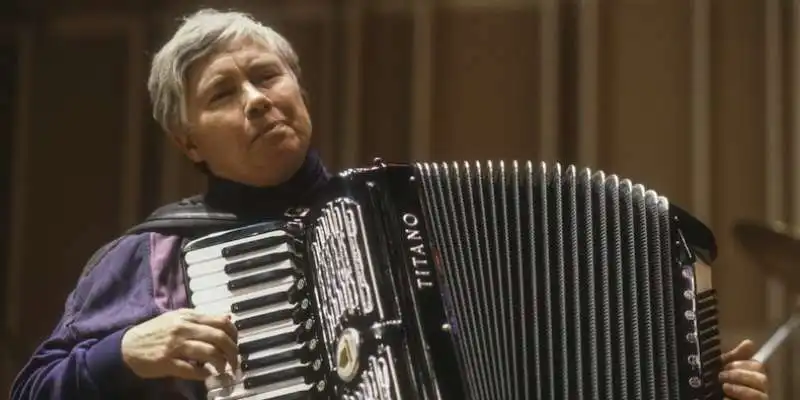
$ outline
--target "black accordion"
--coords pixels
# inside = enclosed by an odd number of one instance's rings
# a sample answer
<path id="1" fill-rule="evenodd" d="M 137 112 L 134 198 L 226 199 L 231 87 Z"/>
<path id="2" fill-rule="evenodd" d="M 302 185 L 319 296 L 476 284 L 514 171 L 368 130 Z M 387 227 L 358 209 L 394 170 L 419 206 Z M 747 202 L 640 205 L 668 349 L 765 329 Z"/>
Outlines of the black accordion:
<path id="1" fill-rule="evenodd" d="M 404 399 L 606 399 L 610 400 L 721 399 L 719 332 L 710 265 L 717 254 L 713 235 L 704 225 L 651 189 L 614 175 L 568 165 L 525 162 L 483 162 L 388 164 L 377 159 L 373 165 L 336 174 L 315 207 L 287 210 L 286 220 L 265 222 L 213 234 L 188 242 L 181 253 L 190 302 L 199 312 L 231 313 L 239 334 L 240 366 L 207 380 L 208 399 L 353 399 L 399 400 Z"/>

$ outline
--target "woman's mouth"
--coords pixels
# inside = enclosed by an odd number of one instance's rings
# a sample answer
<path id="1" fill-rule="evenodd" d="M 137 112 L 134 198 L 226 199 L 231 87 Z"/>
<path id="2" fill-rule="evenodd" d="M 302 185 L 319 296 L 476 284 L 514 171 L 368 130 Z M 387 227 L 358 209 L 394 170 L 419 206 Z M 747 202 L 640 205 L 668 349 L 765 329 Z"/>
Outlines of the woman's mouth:
<path id="1" fill-rule="evenodd" d="M 284 130 L 287 126 L 281 121 L 277 121 L 267 125 L 262 129 L 259 130 L 258 133 L 254 136 L 253 141 L 255 141 L 261 138 Z"/>

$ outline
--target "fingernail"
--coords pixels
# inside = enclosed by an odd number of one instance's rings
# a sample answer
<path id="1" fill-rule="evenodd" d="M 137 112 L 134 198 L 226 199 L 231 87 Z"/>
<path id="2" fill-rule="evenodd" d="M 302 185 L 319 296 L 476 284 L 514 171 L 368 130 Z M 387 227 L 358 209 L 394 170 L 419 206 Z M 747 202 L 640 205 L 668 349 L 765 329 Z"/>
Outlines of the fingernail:
<path id="1" fill-rule="evenodd" d="M 719 378 L 720 380 L 724 380 L 728 379 L 729 375 L 727 372 L 720 372 L 719 374 Z"/>

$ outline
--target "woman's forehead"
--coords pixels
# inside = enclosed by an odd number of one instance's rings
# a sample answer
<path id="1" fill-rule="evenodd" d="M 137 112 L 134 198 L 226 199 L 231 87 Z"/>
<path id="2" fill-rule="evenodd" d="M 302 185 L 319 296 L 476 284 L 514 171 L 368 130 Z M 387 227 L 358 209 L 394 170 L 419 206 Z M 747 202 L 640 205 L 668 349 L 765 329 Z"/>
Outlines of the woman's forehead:
<path id="1" fill-rule="evenodd" d="M 207 57 L 204 63 L 204 69 L 211 69 L 237 66 L 241 67 L 248 64 L 259 63 L 280 62 L 279 56 L 268 44 L 255 40 L 247 38 L 242 38 L 233 40 L 221 45 Z"/>
<path id="2" fill-rule="evenodd" d="M 203 59 L 197 61 L 188 74 L 189 81 L 199 85 L 205 80 L 217 75 L 234 72 L 238 70 L 255 66 L 266 67 L 274 65 L 278 66 L 282 65 L 280 57 L 267 45 L 252 40 L 242 43 L 244 41 L 239 40 L 222 46 Z"/>

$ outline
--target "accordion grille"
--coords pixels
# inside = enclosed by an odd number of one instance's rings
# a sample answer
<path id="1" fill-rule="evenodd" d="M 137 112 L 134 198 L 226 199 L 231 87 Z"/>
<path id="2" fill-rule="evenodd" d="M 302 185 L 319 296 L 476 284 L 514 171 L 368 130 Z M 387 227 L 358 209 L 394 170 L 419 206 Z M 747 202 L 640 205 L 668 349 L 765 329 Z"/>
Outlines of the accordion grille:
<path id="1" fill-rule="evenodd" d="M 711 398 L 713 385 L 699 373 L 686 372 L 688 354 L 681 351 L 690 331 L 680 329 L 686 321 L 682 300 L 689 287 L 676 260 L 668 200 L 641 185 L 619 177 L 572 166 L 488 162 L 484 163 L 416 163 L 416 172 L 422 183 L 421 199 L 430 230 L 442 287 L 443 299 L 459 355 L 462 378 L 471 399 L 672 399 L 685 398 L 687 387 L 699 398 Z M 704 322 L 709 341 L 717 340 L 715 306 L 705 306 L 713 317 Z M 701 343 L 696 346 L 703 366 L 713 365 L 719 353 L 702 353 Z"/>

